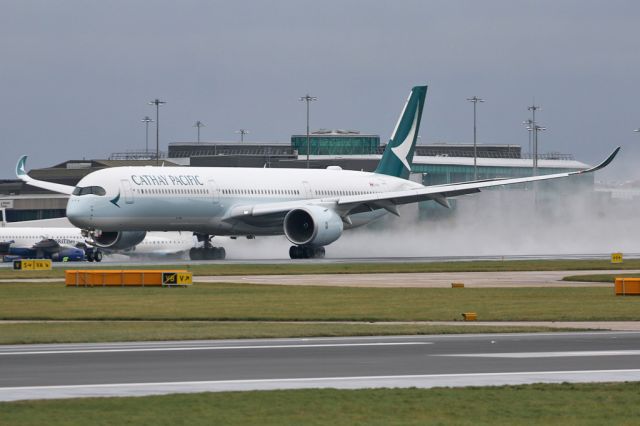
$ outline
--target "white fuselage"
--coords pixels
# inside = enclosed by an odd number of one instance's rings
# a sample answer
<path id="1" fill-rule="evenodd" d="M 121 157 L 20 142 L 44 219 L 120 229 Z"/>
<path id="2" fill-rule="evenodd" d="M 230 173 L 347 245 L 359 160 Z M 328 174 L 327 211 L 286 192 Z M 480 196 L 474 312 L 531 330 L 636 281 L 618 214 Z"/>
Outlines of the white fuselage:
<path id="1" fill-rule="evenodd" d="M 81 230 L 74 227 L 50 228 L 20 227 L 15 225 L 10 227 L 0 227 L 0 242 L 4 242 L 13 241 L 12 246 L 29 248 L 41 241 L 49 239 L 54 240 L 62 246 L 66 246 L 73 247 L 77 244 L 85 244 L 87 239 L 81 234 Z M 185 252 L 195 246 L 194 236 L 189 233 L 171 232 L 163 233 L 148 233 L 144 240 L 133 248 L 120 251 L 129 254 L 171 254 Z"/>
<path id="2" fill-rule="evenodd" d="M 325 201 L 330 204 L 343 197 L 419 188 L 424 186 L 407 180 L 381 174 L 333 169 L 204 168 L 192 167 L 117 167 L 98 171 L 88 175 L 79 182 L 76 188 L 77 194 L 70 197 L 66 215 L 74 225 L 83 229 L 109 231 L 191 231 L 217 235 L 282 235 L 282 215 L 260 215 L 235 220 L 243 210 L 276 203 L 298 204 L 310 199 Z M 385 214 L 383 209 L 352 215 L 345 228 L 362 225 Z"/>

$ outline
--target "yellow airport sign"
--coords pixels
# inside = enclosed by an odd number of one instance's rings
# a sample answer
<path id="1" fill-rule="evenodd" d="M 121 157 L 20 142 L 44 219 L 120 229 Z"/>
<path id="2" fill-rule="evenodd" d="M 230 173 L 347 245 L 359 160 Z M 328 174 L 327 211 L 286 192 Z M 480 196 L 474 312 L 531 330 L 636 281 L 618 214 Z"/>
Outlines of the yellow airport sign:
<path id="1" fill-rule="evenodd" d="M 612 264 L 623 263 L 623 254 L 621 253 L 612 253 L 611 256 L 611 262 Z"/>
<path id="2" fill-rule="evenodd" d="M 175 285 L 179 286 L 190 285 L 192 284 L 192 272 L 162 272 L 162 286 L 170 286 Z"/>
<path id="3" fill-rule="evenodd" d="M 52 261 L 49 259 L 24 259 L 22 260 L 15 260 L 13 263 L 13 270 L 52 270 Z"/>

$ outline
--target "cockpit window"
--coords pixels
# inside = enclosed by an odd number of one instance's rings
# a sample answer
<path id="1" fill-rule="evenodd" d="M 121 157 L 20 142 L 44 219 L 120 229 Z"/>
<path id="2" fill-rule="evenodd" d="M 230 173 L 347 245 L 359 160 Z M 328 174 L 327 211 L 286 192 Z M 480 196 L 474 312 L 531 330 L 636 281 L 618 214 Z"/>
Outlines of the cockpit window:
<path id="1" fill-rule="evenodd" d="M 77 187 L 76 186 L 73 192 L 73 195 L 80 196 L 91 194 L 101 196 L 107 195 L 105 189 L 99 186 L 95 186 L 81 187 Z"/>

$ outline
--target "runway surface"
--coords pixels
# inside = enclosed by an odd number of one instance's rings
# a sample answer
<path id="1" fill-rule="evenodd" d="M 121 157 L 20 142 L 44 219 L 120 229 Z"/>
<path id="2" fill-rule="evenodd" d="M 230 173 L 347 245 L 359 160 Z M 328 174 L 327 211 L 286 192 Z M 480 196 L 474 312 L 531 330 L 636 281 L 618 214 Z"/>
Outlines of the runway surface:
<path id="1" fill-rule="evenodd" d="M 74 262 L 70 263 L 54 262 L 53 267 L 67 268 L 71 265 L 84 268 L 99 268 L 104 265 L 130 267 L 137 266 L 177 264 L 197 265 L 206 264 L 338 264 L 365 263 L 382 263 L 386 264 L 401 263 L 425 263 L 475 261 L 502 261 L 525 260 L 610 260 L 611 253 L 583 253 L 581 254 L 541 254 L 519 255 L 446 256 L 388 257 L 329 257 L 321 259 L 300 259 L 292 260 L 287 257 L 272 258 L 268 257 L 249 257 L 237 258 L 229 257 L 223 260 L 189 260 L 183 257 L 163 256 L 146 257 L 142 256 L 107 255 L 101 263 L 87 262 Z M 640 253 L 624 253 L 624 258 L 628 260 L 640 258 Z M 12 262 L 0 263 L 0 268 L 13 268 Z"/>
<path id="2" fill-rule="evenodd" d="M 321 388 L 420 387 L 575 382 L 640 381 L 640 332 L 595 332 L 590 333 L 516 334 L 496 334 L 452 336 L 422 336 L 204 341 L 104 344 L 31 345 L 0 346 L 0 400 L 9 400 L 95 396 L 125 396 L 210 391 Z"/>

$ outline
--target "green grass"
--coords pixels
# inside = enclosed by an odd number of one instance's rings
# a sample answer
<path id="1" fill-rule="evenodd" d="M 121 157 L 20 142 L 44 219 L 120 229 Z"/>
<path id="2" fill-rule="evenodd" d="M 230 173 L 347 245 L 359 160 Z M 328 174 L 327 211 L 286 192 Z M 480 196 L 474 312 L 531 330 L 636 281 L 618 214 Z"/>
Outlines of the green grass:
<path id="1" fill-rule="evenodd" d="M 634 274 L 596 274 L 580 275 L 576 275 L 568 276 L 563 278 L 564 281 L 581 282 L 596 282 L 615 283 L 615 279 L 618 277 L 622 277 L 626 278 L 633 277 L 640 277 L 640 274 L 636 273 Z"/>
<path id="2" fill-rule="evenodd" d="M 636 383 L 614 383 L 610 384 L 562 384 L 469 388 L 342 390 L 305 390 L 184 394 L 130 398 L 96 398 L 31 401 L 0 403 L 0 420 L 7 425 L 136 425 L 274 425 L 422 425 L 426 424 L 447 425 L 507 425 L 530 424 L 599 425 L 609 424 L 636 425 L 640 416 L 640 386 Z"/>
<path id="3" fill-rule="evenodd" d="M 251 322 L 167 321 L 79 321 L 73 322 L 21 323 L 0 323 L 0 344 L 67 343 L 180 340 L 274 338 L 301 337 L 328 337 L 390 335 L 419 335 L 481 333 L 540 332 L 567 331 L 567 329 L 553 329 L 542 327 L 476 326 L 468 327 L 463 324 L 451 326 L 416 324 L 330 323 Z"/>
<path id="4" fill-rule="evenodd" d="M 640 298 L 616 297 L 612 288 L 468 288 L 462 289 L 440 288 L 368 288 L 260 285 L 212 283 L 198 283 L 189 288 L 68 288 L 60 283 L 2 283 L 0 287 L 0 319 L 9 320 L 166 320 L 283 321 L 418 321 L 461 320 L 461 312 L 476 311 L 479 320 L 493 321 L 546 320 L 558 321 L 617 320 L 637 320 L 640 309 Z"/>
<path id="5" fill-rule="evenodd" d="M 403 263 L 317 263 L 243 264 L 232 263 L 224 264 L 196 264 L 150 265 L 129 267 L 117 266 L 105 266 L 100 264 L 72 263 L 64 265 L 57 264 L 52 271 L 15 271 L 11 269 L 0 269 L 0 278 L 4 279 L 17 278 L 63 278 L 65 269 L 84 269 L 89 268 L 112 269 L 188 269 L 195 275 L 262 275 L 285 274 L 316 274 L 339 273 L 407 273 L 430 272 L 471 272 L 516 271 L 589 270 L 640 269 L 640 259 L 627 260 L 622 264 L 611 264 L 609 260 L 522 260 L 488 261 Z"/>

